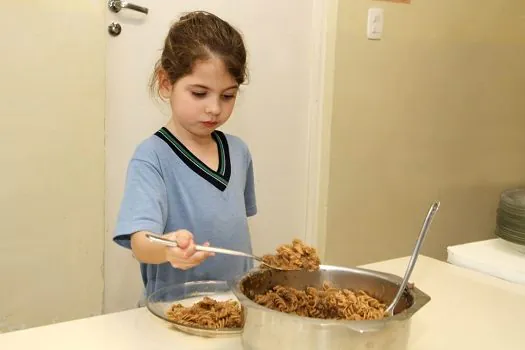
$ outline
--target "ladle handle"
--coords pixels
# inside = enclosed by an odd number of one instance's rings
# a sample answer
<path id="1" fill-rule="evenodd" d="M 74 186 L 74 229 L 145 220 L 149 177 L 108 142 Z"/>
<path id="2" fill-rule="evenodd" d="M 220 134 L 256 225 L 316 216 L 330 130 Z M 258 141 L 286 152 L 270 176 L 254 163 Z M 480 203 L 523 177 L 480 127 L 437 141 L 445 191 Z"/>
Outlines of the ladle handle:
<path id="1" fill-rule="evenodd" d="M 253 256 L 253 255 L 237 251 L 221 248 L 211 247 L 199 245 L 195 245 L 195 249 L 198 251 L 202 251 L 211 252 L 230 255 L 242 256 L 252 258 L 257 258 Z M 149 233 L 145 233 L 146 236 L 150 241 L 172 247 L 178 247 L 178 244 L 174 241 L 169 240 L 161 237 L 157 235 L 153 235 Z"/>
<path id="2" fill-rule="evenodd" d="M 393 315 L 393 311 L 400 299 L 403 294 L 407 284 L 415 265 L 420 249 L 428 230 L 433 218 L 435 214 L 439 208 L 441 202 L 437 201 L 433 203 L 428 212 L 421 230 L 411 257 L 408 266 L 401 284 L 394 299 L 391 303 L 386 310 L 387 314 Z"/>

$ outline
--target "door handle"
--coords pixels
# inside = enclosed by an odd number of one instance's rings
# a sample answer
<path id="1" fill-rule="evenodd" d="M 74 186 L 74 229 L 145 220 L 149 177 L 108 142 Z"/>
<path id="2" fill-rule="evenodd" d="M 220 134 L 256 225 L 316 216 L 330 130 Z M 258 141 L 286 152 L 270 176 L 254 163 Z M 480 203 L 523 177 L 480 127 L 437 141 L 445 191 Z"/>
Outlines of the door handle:
<path id="1" fill-rule="evenodd" d="M 125 1 L 115 0 L 109 0 L 108 3 L 108 8 L 112 11 L 116 13 L 120 12 L 123 9 L 127 9 L 137 11 L 144 14 L 148 14 L 148 8 L 129 3 Z"/>

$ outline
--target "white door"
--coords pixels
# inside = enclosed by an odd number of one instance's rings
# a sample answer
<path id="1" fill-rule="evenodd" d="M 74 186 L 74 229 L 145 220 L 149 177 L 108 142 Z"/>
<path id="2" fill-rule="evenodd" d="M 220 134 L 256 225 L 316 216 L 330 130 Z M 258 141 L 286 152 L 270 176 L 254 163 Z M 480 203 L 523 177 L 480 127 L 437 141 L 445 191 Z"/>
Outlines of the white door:
<path id="1" fill-rule="evenodd" d="M 317 130 L 311 130 L 317 117 L 319 90 L 321 23 L 323 19 L 321 0 L 256 1 L 208 0 L 191 1 L 132 0 L 137 5 L 148 7 L 148 15 L 124 9 L 118 13 L 107 12 L 107 22 L 118 22 L 122 28 L 120 35 L 108 39 L 107 51 L 106 198 L 105 311 L 109 312 L 134 307 L 142 289 L 138 265 L 132 258 L 130 252 L 115 245 L 111 240 L 122 194 L 127 165 L 136 145 L 166 122 L 167 110 L 151 99 L 146 90 L 154 63 L 159 56 L 162 43 L 171 23 L 183 12 L 200 9 L 215 13 L 235 26 L 244 34 L 249 55 L 250 84 L 243 88 L 233 117 L 222 130 L 241 136 L 250 147 L 254 161 L 259 212 L 252 222 L 252 235 L 255 253 L 271 252 L 280 244 L 289 242 L 295 237 L 306 239 L 309 191 L 315 183 L 316 169 L 310 162 L 310 142 Z"/>

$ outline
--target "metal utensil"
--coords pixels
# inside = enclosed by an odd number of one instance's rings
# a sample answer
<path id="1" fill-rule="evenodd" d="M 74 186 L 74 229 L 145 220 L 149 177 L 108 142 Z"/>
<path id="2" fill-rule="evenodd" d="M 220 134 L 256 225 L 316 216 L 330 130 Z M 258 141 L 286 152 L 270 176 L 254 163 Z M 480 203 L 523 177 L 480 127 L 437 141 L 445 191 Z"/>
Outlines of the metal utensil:
<path id="1" fill-rule="evenodd" d="M 386 312 L 392 317 L 395 307 L 401 298 L 403 294 L 416 262 L 421 247 L 424 239 L 427 233 L 429 227 L 432 221 L 433 217 L 439 208 L 441 202 L 437 201 L 432 204 L 429 210 L 426 217 L 421 230 L 411 257 L 408 264 L 404 277 L 395 297 L 388 307 L 387 306 Z"/>
<path id="2" fill-rule="evenodd" d="M 281 268 L 264 262 L 262 258 L 254 255 L 238 251 L 228 249 L 196 245 L 195 248 L 198 251 L 203 251 L 236 256 L 240 256 L 254 259 L 267 266 L 273 269 L 278 270 L 287 271 L 288 269 Z M 178 244 L 174 241 L 169 240 L 161 237 L 161 236 L 145 233 L 146 236 L 150 241 L 172 247 L 178 247 Z"/>

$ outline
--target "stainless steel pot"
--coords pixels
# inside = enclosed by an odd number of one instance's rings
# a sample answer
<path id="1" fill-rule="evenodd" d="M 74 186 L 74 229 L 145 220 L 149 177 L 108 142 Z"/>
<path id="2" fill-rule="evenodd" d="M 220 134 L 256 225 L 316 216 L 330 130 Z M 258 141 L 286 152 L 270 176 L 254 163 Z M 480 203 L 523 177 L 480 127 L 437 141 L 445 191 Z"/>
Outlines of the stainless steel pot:
<path id="1" fill-rule="evenodd" d="M 350 268 L 322 265 L 319 271 L 310 272 L 304 271 L 253 270 L 233 281 L 232 290 L 243 306 L 244 314 L 244 328 L 241 336 L 244 349 L 248 350 L 285 349 L 298 350 L 323 349 L 368 350 L 372 349 L 383 350 L 406 349 L 408 341 L 411 317 L 432 299 L 416 287 L 408 288 L 395 309 L 394 316 L 383 320 L 349 321 L 316 319 L 279 312 L 262 306 L 251 300 L 255 294 L 263 293 L 278 284 L 302 289 L 308 286 L 321 287 L 324 281 L 331 281 L 337 288 L 360 289 L 388 304 L 392 301 L 403 278 L 395 275 L 359 268 Z"/>

